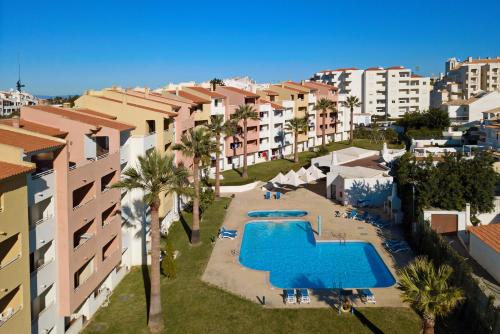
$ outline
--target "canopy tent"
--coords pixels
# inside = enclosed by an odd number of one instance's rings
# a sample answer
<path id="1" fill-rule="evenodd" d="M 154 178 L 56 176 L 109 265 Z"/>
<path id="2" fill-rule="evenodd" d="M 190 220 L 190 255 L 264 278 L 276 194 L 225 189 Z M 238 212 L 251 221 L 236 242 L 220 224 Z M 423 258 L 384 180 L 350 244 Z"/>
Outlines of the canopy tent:
<path id="1" fill-rule="evenodd" d="M 309 173 L 308 173 L 306 169 L 302 167 L 302 168 L 297 171 L 296 173 L 301 179 L 307 183 L 309 183 L 316 180 L 314 176 Z"/>
<path id="2" fill-rule="evenodd" d="M 284 184 L 286 184 L 287 180 L 287 178 L 280 172 L 279 174 L 274 177 L 274 178 L 267 182 L 273 183 Z"/>
<path id="3" fill-rule="evenodd" d="M 307 169 L 307 173 L 311 175 L 315 180 L 326 177 L 326 176 L 320 169 L 313 165 L 312 165 Z"/>
<path id="4" fill-rule="evenodd" d="M 290 170 L 285 176 L 287 180 L 286 184 L 296 187 L 301 185 L 305 183 L 293 170 Z"/>

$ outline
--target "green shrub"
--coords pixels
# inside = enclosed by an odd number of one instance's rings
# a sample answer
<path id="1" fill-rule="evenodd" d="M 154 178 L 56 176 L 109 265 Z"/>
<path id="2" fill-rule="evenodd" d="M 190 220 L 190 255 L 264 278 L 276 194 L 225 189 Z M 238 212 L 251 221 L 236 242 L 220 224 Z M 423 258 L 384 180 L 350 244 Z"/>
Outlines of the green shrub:
<path id="1" fill-rule="evenodd" d="M 411 139 L 411 138 L 416 139 L 437 139 L 442 138 L 442 130 L 440 129 L 432 129 L 424 127 L 418 129 L 414 128 L 408 129 L 406 132 L 406 136 Z"/>
<path id="2" fill-rule="evenodd" d="M 164 257 L 162 261 L 161 266 L 162 272 L 164 276 L 171 280 L 175 279 L 177 275 L 177 271 L 176 264 L 174 258 L 174 250 L 171 242 L 170 242 L 167 237 L 167 240 L 164 253 Z"/>

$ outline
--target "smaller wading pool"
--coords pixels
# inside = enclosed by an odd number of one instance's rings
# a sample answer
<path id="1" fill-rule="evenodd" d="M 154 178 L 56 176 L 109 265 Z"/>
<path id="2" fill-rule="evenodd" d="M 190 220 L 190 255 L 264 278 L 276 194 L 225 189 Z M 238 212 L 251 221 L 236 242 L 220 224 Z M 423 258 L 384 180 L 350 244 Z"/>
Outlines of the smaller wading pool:
<path id="1" fill-rule="evenodd" d="M 306 216 L 309 212 L 302 210 L 258 210 L 254 211 L 249 211 L 247 215 L 252 218 L 262 218 L 277 217 L 281 218 L 286 217 L 302 217 Z"/>

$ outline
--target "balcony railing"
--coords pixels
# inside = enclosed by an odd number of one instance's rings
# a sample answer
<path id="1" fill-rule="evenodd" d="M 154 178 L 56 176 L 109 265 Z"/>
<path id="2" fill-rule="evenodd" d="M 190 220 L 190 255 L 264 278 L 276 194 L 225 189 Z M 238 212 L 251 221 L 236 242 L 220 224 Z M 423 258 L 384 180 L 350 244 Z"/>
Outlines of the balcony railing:
<path id="1" fill-rule="evenodd" d="M 30 224 L 30 229 L 33 229 L 37 226 L 55 217 L 52 214 L 50 215 L 42 218 L 33 223 Z"/>
<path id="2" fill-rule="evenodd" d="M 5 263 L 4 264 L 0 264 L 0 269 L 3 269 L 16 261 L 21 257 L 21 253 L 19 252 L 18 254 L 11 259 Z"/>
<path id="3" fill-rule="evenodd" d="M 87 204 L 93 201 L 96 197 L 97 196 L 94 196 L 87 201 L 83 203 L 77 205 L 73 207 L 73 211 L 77 210 L 78 208 L 82 207 Z"/>
<path id="4" fill-rule="evenodd" d="M 16 307 L 11 307 L 6 310 L 2 313 L 0 315 L 0 327 L 16 314 L 23 308 L 23 305 L 19 305 Z"/>
<path id="5" fill-rule="evenodd" d="M 80 240 L 79 244 L 75 247 L 74 248 L 75 251 L 90 240 L 95 236 L 95 232 L 94 234 L 85 233 L 80 236 Z"/>
<path id="6" fill-rule="evenodd" d="M 46 267 L 51 264 L 54 260 L 54 258 L 50 258 L 48 261 L 44 261 L 44 263 L 40 265 L 31 272 L 31 276 L 34 276 Z"/>
<path id="7" fill-rule="evenodd" d="M 34 180 L 42 177 L 48 175 L 52 174 L 55 171 L 52 169 L 44 171 L 34 174 L 32 174 L 31 178 Z"/>

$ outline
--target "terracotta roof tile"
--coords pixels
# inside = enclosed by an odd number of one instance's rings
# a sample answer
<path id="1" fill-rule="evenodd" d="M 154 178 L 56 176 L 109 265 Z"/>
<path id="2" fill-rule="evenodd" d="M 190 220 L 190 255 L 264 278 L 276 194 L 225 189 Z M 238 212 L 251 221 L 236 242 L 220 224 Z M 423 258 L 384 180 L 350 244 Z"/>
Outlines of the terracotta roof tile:
<path id="1" fill-rule="evenodd" d="M 304 86 L 308 86 L 315 87 L 313 86 L 319 87 L 323 87 L 329 89 L 333 91 L 337 91 L 338 89 L 338 88 L 332 85 L 329 85 L 324 83 L 318 82 L 308 81 L 303 83 Z"/>
<path id="2" fill-rule="evenodd" d="M 295 88 L 289 85 L 288 86 L 284 84 L 282 85 L 285 87 L 283 87 L 280 85 L 273 85 L 273 87 L 291 90 L 292 91 L 300 93 L 304 93 L 304 91 L 297 88 Z"/>
<path id="3" fill-rule="evenodd" d="M 278 96 L 280 95 L 276 92 L 271 90 L 266 89 L 264 90 L 259 91 L 262 92 L 269 96 Z"/>
<path id="4" fill-rule="evenodd" d="M 341 166 L 353 167 L 357 167 L 359 166 L 373 169 L 378 170 L 385 171 L 387 170 L 379 165 L 380 157 L 379 155 L 374 155 L 369 157 L 368 157 L 341 164 Z"/>
<path id="5" fill-rule="evenodd" d="M 484 63 L 490 63 L 488 64 L 495 63 L 500 63 L 500 59 L 498 58 L 494 58 L 496 59 L 473 59 L 472 61 L 468 62 L 466 61 L 465 63 L 479 64 Z"/>
<path id="6" fill-rule="evenodd" d="M 211 96 L 213 98 L 220 99 L 224 99 L 227 97 L 222 94 L 215 92 L 203 87 L 195 86 L 191 86 L 193 87 L 187 87 L 185 88 L 191 89 L 204 94 Z"/>
<path id="7" fill-rule="evenodd" d="M 128 105 L 135 107 L 140 108 L 147 110 L 158 112 L 172 116 L 176 116 L 176 114 L 177 113 L 168 111 L 155 108 L 148 107 L 141 105 L 127 102 L 127 106 Z M 122 101 L 120 100 L 114 99 L 106 97 L 94 95 L 91 96 L 93 97 L 110 101 L 118 103 L 120 103 L 121 105 Z"/>
<path id="8" fill-rule="evenodd" d="M 396 70 L 405 69 L 405 67 L 403 66 L 390 66 L 392 67 L 387 67 L 386 70 Z"/>
<path id="9" fill-rule="evenodd" d="M 185 91 L 179 90 L 177 93 L 178 95 L 191 101 L 197 104 L 208 104 L 212 102 L 208 100 L 203 98 L 196 95 L 191 94 Z M 176 91 L 169 91 L 170 93 L 175 94 L 176 94 Z"/>
<path id="10" fill-rule="evenodd" d="M 257 101 L 260 103 L 267 104 L 271 104 L 272 107 L 277 110 L 283 110 L 285 109 L 281 104 L 277 103 L 261 98 Z"/>
<path id="11" fill-rule="evenodd" d="M 416 74 L 412 74 L 411 77 L 414 78 L 422 78 L 422 76 Z"/>
<path id="12" fill-rule="evenodd" d="M 371 67 L 369 68 L 368 68 L 364 71 L 382 71 L 385 69 L 382 67 Z"/>
<path id="13" fill-rule="evenodd" d="M 490 225 L 477 226 L 468 228 L 469 232 L 473 234 L 498 253 L 500 253 L 500 224 L 488 224 Z"/>
<path id="14" fill-rule="evenodd" d="M 0 129 L 0 143 L 21 148 L 26 152 L 24 153 L 30 153 L 42 150 L 50 149 L 60 147 L 66 145 L 55 140 L 51 140 L 14 131 L 4 129 Z"/>
<path id="15" fill-rule="evenodd" d="M 153 99 L 149 97 L 147 97 L 145 93 L 131 90 L 127 90 L 127 92 L 122 91 L 118 90 L 110 90 L 112 91 L 126 96 L 130 96 L 135 97 L 139 99 L 142 99 L 155 102 L 156 103 L 168 105 L 172 107 L 180 107 L 179 103 L 191 103 L 186 101 L 181 101 L 184 99 L 180 97 L 179 98 L 179 99 L 183 99 L 173 102 L 172 100 L 162 96 L 162 95 L 157 93 L 151 92 L 147 93 L 151 96 L 156 98 L 157 99 Z M 131 105 L 132 104 L 127 101 L 127 104 Z"/>
<path id="16" fill-rule="evenodd" d="M 219 86 L 220 88 L 229 90 L 243 95 L 248 98 L 260 98 L 258 97 L 260 96 L 255 93 L 241 89 L 235 87 L 227 86 Z"/>
<path id="17" fill-rule="evenodd" d="M 35 170 L 35 166 L 31 167 L 15 164 L 0 161 L 0 180 L 3 180 L 13 176 L 19 175 L 25 173 L 29 173 Z"/>
<path id="18" fill-rule="evenodd" d="M 115 120 L 118 118 L 116 116 L 103 113 L 89 109 L 85 108 L 78 108 L 74 110 L 76 111 L 91 115 L 91 116 L 95 116 L 108 119 Z"/>
<path id="19" fill-rule="evenodd" d="M 289 81 L 284 83 L 285 85 L 286 86 L 295 88 L 302 91 L 302 92 L 307 93 L 311 91 L 312 90 L 317 90 L 317 88 L 315 87 L 313 88 L 309 87 L 293 82 L 292 82 Z"/>
<path id="20" fill-rule="evenodd" d="M 121 131 L 126 131 L 135 129 L 135 126 L 113 120 L 92 116 L 75 111 L 49 106 L 34 106 L 30 107 L 45 112 L 61 116 L 65 118 L 84 123 L 94 126 L 99 127 L 106 127 L 114 129 Z"/>
<path id="21" fill-rule="evenodd" d="M 30 131 L 42 134 L 61 138 L 65 137 L 68 133 L 59 129 L 36 123 L 31 122 L 21 119 L 20 120 L 20 128 Z M 12 118 L 4 119 L 0 120 L 0 124 L 4 124 L 7 125 L 12 126 Z"/>

